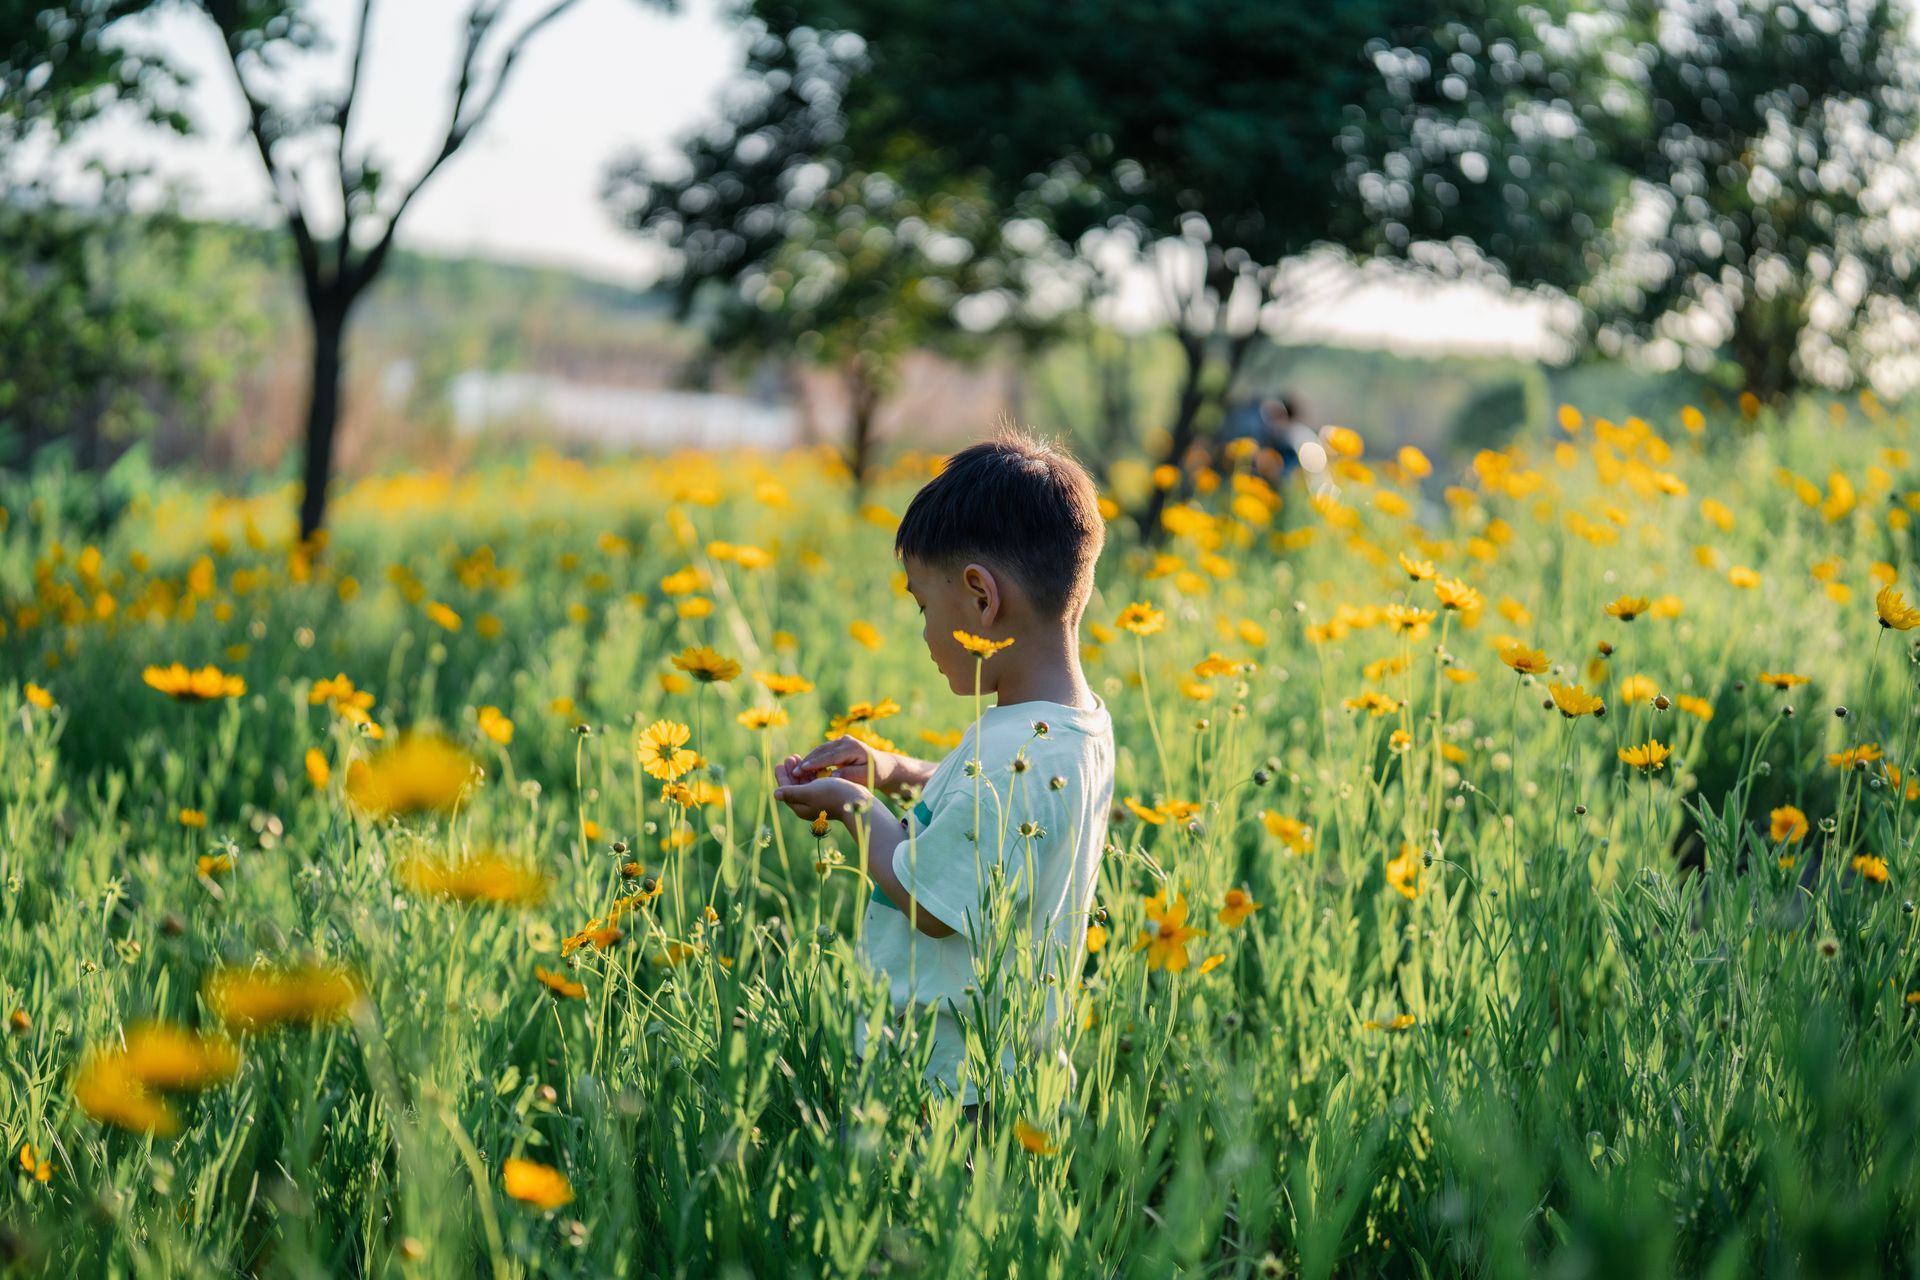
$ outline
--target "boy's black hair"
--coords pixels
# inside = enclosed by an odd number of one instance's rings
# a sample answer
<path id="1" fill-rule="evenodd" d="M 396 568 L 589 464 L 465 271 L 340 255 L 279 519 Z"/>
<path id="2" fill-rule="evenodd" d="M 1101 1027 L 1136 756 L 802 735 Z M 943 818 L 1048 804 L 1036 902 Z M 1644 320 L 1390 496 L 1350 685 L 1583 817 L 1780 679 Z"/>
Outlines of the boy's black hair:
<path id="1" fill-rule="evenodd" d="M 944 566 L 975 559 L 1011 574 L 1040 611 L 1077 624 L 1091 593 L 1095 565 L 1104 544 L 1105 529 L 1094 484 L 1079 463 L 1062 448 L 1007 425 L 992 439 L 952 454 L 939 473 L 911 501 L 896 531 L 895 555 Z"/>

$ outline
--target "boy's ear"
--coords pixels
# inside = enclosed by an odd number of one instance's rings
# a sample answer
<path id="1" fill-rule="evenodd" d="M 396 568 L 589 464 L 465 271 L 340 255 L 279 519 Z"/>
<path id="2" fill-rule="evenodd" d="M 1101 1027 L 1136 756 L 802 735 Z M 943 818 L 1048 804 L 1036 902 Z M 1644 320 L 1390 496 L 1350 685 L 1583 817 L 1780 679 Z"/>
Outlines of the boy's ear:
<path id="1" fill-rule="evenodd" d="M 970 597 L 970 607 L 977 615 L 981 631 L 991 628 L 1001 614 L 1004 603 L 999 582 L 991 569 L 979 563 L 969 563 L 964 568 L 961 581 Z"/>

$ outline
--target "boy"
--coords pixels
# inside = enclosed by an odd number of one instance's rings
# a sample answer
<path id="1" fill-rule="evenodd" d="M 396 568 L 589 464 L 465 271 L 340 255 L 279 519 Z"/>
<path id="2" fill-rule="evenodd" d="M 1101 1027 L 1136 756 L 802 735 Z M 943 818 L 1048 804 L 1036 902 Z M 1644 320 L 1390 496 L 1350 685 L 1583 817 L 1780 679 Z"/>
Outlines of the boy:
<path id="1" fill-rule="evenodd" d="M 955 750 L 937 765 L 842 737 L 779 765 L 775 796 L 805 819 L 825 813 L 866 844 L 874 891 L 864 922 L 862 957 L 890 986 L 896 1029 L 909 1025 L 918 1006 L 936 1007 L 928 1080 L 958 1088 L 969 1119 L 976 1117 L 979 1089 L 965 1074 L 965 1047 L 955 1012 L 971 1012 L 978 985 L 990 1001 L 1002 993 L 1006 951 L 989 961 L 995 902 L 1009 904 L 1033 982 L 1051 981 L 1047 1024 L 1057 1021 L 1084 962 L 1086 933 L 1113 792 L 1114 747 L 1108 709 L 1082 676 L 1077 629 L 1091 593 L 1105 533 L 1094 488 L 1085 471 L 1062 450 L 1008 429 L 993 440 L 958 452 L 912 500 L 897 530 L 895 549 L 925 620 L 923 633 L 931 658 L 955 694 L 993 696 Z M 895 817 L 879 797 L 914 788 L 923 792 L 907 817 Z M 983 661 L 974 654 L 989 644 L 999 646 Z M 991 893 L 996 864 L 1003 887 Z"/>

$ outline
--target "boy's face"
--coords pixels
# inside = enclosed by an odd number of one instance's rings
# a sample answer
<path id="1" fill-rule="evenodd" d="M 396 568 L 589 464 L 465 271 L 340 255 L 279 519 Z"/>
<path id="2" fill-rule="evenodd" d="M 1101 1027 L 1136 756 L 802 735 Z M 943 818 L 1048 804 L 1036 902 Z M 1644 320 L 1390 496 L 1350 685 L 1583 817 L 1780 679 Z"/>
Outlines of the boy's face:
<path id="1" fill-rule="evenodd" d="M 976 660 L 952 637 L 955 629 L 977 634 L 983 630 L 979 595 L 964 582 L 965 564 L 944 568 L 909 557 L 903 559 L 909 590 L 923 613 L 923 636 L 932 660 L 955 694 L 971 695 L 975 692 Z"/>

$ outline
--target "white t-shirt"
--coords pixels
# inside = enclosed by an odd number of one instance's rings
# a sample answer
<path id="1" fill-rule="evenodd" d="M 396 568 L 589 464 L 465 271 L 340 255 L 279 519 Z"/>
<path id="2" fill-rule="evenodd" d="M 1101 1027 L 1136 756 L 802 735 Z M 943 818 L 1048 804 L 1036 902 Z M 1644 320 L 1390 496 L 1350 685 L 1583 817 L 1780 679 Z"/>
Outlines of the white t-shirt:
<path id="1" fill-rule="evenodd" d="M 989 998 L 1005 986 L 1009 972 L 1025 972 L 1037 983 L 1054 974 L 1046 1027 L 1065 1014 L 1071 988 L 1084 963 L 1086 929 L 1105 840 L 1114 784 L 1114 748 L 1111 720 L 1105 703 L 1096 695 L 1091 710 L 1040 700 L 986 708 L 979 719 L 981 750 L 975 751 L 974 725 L 969 724 L 959 746 L 939 764 L 903 824 L 908 835 L 894 849 L 893 871 L 915 901 L 956 933 L 936 939 L 919 932 L 876 886 L 865 913 L 861 953 L 869 967 L 889 982 L 896 1037 L 916 1005 L 938 1007 L 927 1080 L 953 1089 L 965 1063 L 965 1045 L 953 1009 L 971 1016 L 975 989 L 986 980 L 974 957 L 973 932 L 988 928 L 989 874 L 999 863 L 1016 923 L 1012 936 L 1027 945 L 1028 968 L 1002 960 Z M 967 775 L 966 764 L 980 760 L 978 799 L 979 842 L 968 839 L 976 820 L 976 779 Z M 973 1080 L 957 1084 L 964 1104 L 978 1100 Z M 865 1023 L 856 1040 L 856 1052 L 865 1055 Z M 1015 760 L 1023 756 L 1029 767 L 1016 773 Z M 1014 1067 L 1009 1049 L 1002 1065 Z"/>

